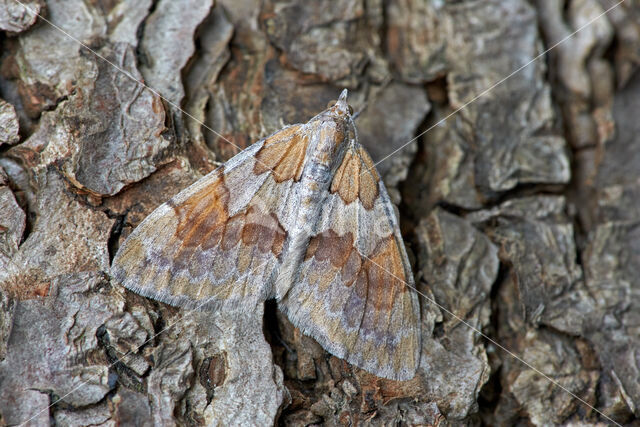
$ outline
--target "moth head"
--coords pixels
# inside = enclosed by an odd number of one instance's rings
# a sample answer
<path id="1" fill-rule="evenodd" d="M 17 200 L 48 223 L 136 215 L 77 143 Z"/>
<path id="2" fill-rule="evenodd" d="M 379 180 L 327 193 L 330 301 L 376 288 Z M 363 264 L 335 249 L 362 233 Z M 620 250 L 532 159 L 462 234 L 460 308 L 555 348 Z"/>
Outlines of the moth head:
<path id="1" fill-rule="evenodd" d="M 331 113 L 339 117 L 351 117 L 354 112 L 352 107 L 347 103 L 348 90 L 344 89 L 341 94 L 337 101 L 329 101 L 328 108 Z"/>
<path id="2" fill-rule="evenodd" d="M 358 139 L 353 116 L 354 112 L 352 107 L 347 103 L 348 90 L 344 89 L 337 101 L 333 101 L 329 102 L 327 110 L 319 115 L 321 121 L 329 120 L 335 124 L 331 125 L 334 134 L 333 139 L 335 142 L 327 152 L 327 155 L 333 157 L 345 146 L 352 143 Z"/>

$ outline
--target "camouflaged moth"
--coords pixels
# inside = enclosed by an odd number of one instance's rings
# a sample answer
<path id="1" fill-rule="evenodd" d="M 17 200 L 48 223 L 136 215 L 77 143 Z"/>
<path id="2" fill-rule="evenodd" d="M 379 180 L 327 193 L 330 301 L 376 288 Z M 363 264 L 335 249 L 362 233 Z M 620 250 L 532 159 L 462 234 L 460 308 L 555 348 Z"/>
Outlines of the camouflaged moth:
<path id="1" fill-rule="evenodd" d="M 358 141 L 345 89 L 335 104 L 306 123 L 289 126 L 255 143 L 153 211 L 128 237 L 114 259 L 112 272 L 115 279 L 134 292 L 175 306 L 221 310 L 250 310 L 267 299 L 275 298 L 279 307 L 302 332 L 314 338 L 329 352 L 378 376 L 405 381 L 414 376 L 420 360 L 420 315 L 418 297 L 412 290 L 414 282 L 392 203 L 370 157 Z"/>

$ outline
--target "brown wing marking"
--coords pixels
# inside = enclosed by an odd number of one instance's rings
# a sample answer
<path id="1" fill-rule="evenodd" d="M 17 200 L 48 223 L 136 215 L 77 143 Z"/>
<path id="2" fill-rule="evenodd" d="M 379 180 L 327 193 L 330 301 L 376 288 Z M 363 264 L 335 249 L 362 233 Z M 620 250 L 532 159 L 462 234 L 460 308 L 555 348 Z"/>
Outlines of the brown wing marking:
<path id="1" fill-rule="evenodd" d="M 228 188 L 225 180 L 229 174 L 246 174 L 246 168 L 223 172 L 223 168 L 213 172 L 157 209 L 134 230 L 115 257 L 112 268 L 114 278 L 128 288 L 143 295 L 175 305 L 191 307 L 200 306 L 205 299 L 207 307 L 214 308 L 228 301 L 238 303 L 249 294 L 257 300 L 267 299 L 271 292 L 271 274 L 279 262 L 288 235 L 275 213 L 282 199 L 286 199 L 290 187 L 278 187 L 284 191 L 273 193 L 273 187 L 263 185 L 239 212 L 230 217 L 228 206 L 230 196 L 235 190 Z M 244 162 L 255 162 L 254 157 L 248 154 Z M 250 174 L 255 164 L 248 163 Z"/>
<path id="2" fill-rule="evenodd" d="M 348 149 L 341 164 L 338 168 L 333 178 L 330 189 L 331 193 L 337 193 L 347 205 L 359 199 L 365 209 L 371 210 L 379 194 L 378 186 L 379 178 L 371 159 L 362 147 Z"/>
<path id="3" fill-rule="evenodd" d="M 407 288 L 406 268 L 394 234 L 382 239 L 369 257 L 361 255 L 353 245 L 353 236 L 350 232 L 341 236 L 329 229 L 312 238 L 306 253 L 301 273 L 301 281 L 293 286 L 281 304 L 296 326 L 316 339 L 331 352 L 354 364 L 384 377 L 396 379 L 409 379 L 415 373 L 419 359 L 419 315 L 414 295 Z"/>
<path id="4" fill-rule="evenodd" d="M 224 178 L 221 170 L 217 170 L 211 183 L 189 197 L 182 203 L 177 205 L 169 200 L 168 204 L 173 210 L 177 220 L 174 236 L 177 248 L 173 256 L 176 270 L 188 269 L 191 263 L 193 255 L 196 249 L 206 250 L 215 247 L 219 242 L 229 217 L 227 209 L 227 205 L 229 198 L 229 191 L 224 182 Z"/>
<path id="5" fill-rule="evenodd" d="M 266 140 L 263 146 L 256 155 L 256 162 L 254 168 L 254 174 L 259 175 L 267 171 L 272 170 L 275 181 L 279 183 L 292 178 L 296 182 L 300 180 L 303 168 L 305 156 L 308 144 L 308 136 L 301 130 L 305 129 L 300 125 L 296 125 L 287 128 Z"/>

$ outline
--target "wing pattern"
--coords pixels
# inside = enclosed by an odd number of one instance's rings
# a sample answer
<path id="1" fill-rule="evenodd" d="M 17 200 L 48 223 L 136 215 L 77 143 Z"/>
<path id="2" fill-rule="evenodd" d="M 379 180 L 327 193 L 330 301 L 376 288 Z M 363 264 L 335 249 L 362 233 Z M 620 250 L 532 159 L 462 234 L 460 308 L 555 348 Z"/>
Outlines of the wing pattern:
<path id="1" fill-rule="evenodd" d="M 316 234 L 310 241 L 296 282 L 279 304 L 296 326 L 315 339 L 332 353 L 379 376 L 395 379 L 409 379 L 414 376 L 419 362 L 420 342 L 420 317 L 417 296 L 407 285 L 414 287 L 413 278 L 401 238 L 393 207 L 369 157 L 360 146 L 354 145 L 346 154 L 328 192 L 315 230 Z"/>
<path id="2" fill-rule="evenodd" d="M 131 234 L 115 257 L 112 268 L 112 275 L 126 287 L 140 294 L 174 305 L 192 308 L 215 308 L 239 305 L 251 310 L 251 301 L 257 304 L 270 296 L 274 274 L 280 262 L 288 234 L 286 225 L 291 223 L 292 212 L 285 209 L 287 199 L 292 196 L 298 169 L 290 170 L 283 166 L 290 163 L 298 164 L 304 156 L 303 126 L 291 126 L 253 145 L 233 158 L 223 167 L 219 168 L 181 192 L 150 214 Z"/>

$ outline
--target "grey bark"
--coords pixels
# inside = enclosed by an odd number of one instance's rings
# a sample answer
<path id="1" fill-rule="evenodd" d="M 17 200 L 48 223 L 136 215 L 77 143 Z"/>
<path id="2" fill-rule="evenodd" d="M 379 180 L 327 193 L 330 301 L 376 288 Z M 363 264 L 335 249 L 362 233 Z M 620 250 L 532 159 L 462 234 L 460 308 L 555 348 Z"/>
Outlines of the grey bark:
<path id="1" fill-rule="evenodd" d="M 412 0 L 232 1 L 28 1 L 29 12 L 13 0 L 0 0 L 0 331 L 0 425 L 216 425 L 490 424 L 602 424 L 610 421 L 591 407 L 620 423 L 639 423 L 640 411 L 640 91 L 640 2 L 628 0 L 598 19 L 615 2 L 607 0 L 416 1 Z M 421 367 L 413 381 L 401 382 L 379 379 L 334 357 L 293 327 L 271 302 L 242 318 L 233 313 L 188 312 L 145 299 L 122 289 L 109 276 L 110 259 L 131 230 L 158 205 L 254 141 L 290 123 L 304 122 L 323 109 L 345 87 L 349 89 L 361 141 L 376 160 L 399 214 L 421 296 L 423 342 Z M 536 368 L 532 370 L 489 341 L 488 336 Z M 587 402 L 589 407 L 541 376 L 541 372 Z M 592 23 L 540 58 L 536 57 L 594 19 Z M 75 41 L 35 15 L 34 11 L 74 37 Z"/>

